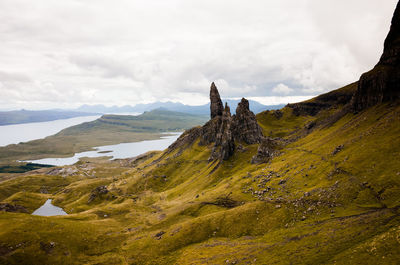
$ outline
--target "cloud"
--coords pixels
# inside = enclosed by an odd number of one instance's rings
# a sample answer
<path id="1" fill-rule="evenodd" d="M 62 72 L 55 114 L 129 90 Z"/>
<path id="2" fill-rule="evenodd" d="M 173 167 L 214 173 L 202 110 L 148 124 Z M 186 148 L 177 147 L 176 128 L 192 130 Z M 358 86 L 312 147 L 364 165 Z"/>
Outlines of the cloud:
<path id="1" fill-rule="evenodd" d="M 240 0 L 203 1 L 163 0 L 144 1 L 136 0 L 122 0 L 117 3 L 107 0 L 34 1 L 24 0 L 1 0 L 0 5 L 0 38 L 2 42 L 0 52 L 0 97 L 8 97 L 1 103 L 14 108 L 43 108 L 65 106 L 74 106 L 85 103 L 92 104 L 123 105 L 167 99 L 192 104 L 207 103 L 210 82 L 215 81 L 223 97 L 248 97 L 269 98 L 278 96 L 285 100 L 311 96 L 343 86 L 358 79 L 361 73 L 368 70 L 377 62 L 383 46 L 383 40 L 389 29 L 390 22 L 397 0 L 356 0 L 352 1 L 338 0 L 304 0 L 292 1 L 254 0 L 250 3 Z"/>
<path id="2" fill-rule="evenodd" d="M 281 83 L 282 84 L 279 84 L 272 89 L 273 92 L 277 94 L 283 94 L 287 95 L 294 91 L 292 88 L 290 88 L 287 86 Z"/>

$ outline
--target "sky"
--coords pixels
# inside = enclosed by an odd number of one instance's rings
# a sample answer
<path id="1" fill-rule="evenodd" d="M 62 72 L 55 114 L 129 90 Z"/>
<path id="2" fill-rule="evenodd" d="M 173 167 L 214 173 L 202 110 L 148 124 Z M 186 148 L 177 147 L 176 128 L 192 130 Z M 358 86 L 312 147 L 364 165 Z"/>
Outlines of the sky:
<path id="1" fill-rule="evenodd" d="M 171 101 L 194 105 L 206 104 L 208 100 L 210 83 L 215 81 L 222 98 L 249 98 L 270 105 L 301 101 L 311 97 L 346 85 L 359 79 L 360 75 L 373 67 L 379 59 L 397 1 L 393 0 L 175 0 L 71 0 L 65 1 L 43 0 L 0 0 L 0 109 L 28 109 L 73 108 L 83 104 L 128 105 L 158 101 Z"/>

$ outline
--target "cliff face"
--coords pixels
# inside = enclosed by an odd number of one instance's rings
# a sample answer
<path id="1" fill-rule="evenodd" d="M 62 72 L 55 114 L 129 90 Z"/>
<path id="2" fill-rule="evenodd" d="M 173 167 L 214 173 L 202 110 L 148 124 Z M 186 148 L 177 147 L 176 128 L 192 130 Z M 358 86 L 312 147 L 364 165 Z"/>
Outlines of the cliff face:
<path id="1" fill-rule="evenodd" d="M 353 97 L 352 102 L 353 108 L 356 112 L 377 104 L 390 101 L 395 101 L 400 99 L 400 2 L 399 2 L 394 13 L 390 30 L 384 44 L 384 51 L 378 63 L 373 70 L 363 74 L 360 79 L 357 90 Z"/>

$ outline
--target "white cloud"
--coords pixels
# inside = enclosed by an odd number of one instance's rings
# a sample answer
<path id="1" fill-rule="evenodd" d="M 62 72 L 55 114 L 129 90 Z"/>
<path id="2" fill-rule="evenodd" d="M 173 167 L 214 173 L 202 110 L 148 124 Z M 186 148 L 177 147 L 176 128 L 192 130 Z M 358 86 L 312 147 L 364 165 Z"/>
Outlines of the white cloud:
<path id="1" fill-rule="evenodd" d="M 272 92 L 278 94 L 283 94 L 287 95 L 294 91 L 295 90 L 289 87 L 284 84 L 281 83 L 279 84 L 272 89 Z"/>
<path id="2" fill-rule="evenodd" d="M 223 97 L 267 97 L 278 96 L 303 97 L 329 91 L 357 80 L 361 73 L 369 69 L 377 62 L 382 50 L 384 38 L 388 31 L 396 0 L 377 1 L 373 0 L 280 0 L 254 0 L 250 2 L 241 0 L 199 1 L 173 0 L 122 0 L 117 2 L 108 0 L 33 1 L 25 0 L 1 0 L 0 5 L 0 37 L 1 41 L 0 58 L 0 97 L 8 96 L 1 101 L 2 105 L 29 108 L 41 108 L 76 105 L 85 103 L 94 104 L 120 105 L 168 99 L 198 105 L 207 101 L 210 83 L 215 80 Z"/>
<path id="3" fill-rule="evenodd" d="M 268 97 L 250 97 L 249 99 L 257 101 L 265 105 L 278 105 L 282 104 L 295 103 L 307 100 L 312 98 L 315 96 L 270 96 Z"/>

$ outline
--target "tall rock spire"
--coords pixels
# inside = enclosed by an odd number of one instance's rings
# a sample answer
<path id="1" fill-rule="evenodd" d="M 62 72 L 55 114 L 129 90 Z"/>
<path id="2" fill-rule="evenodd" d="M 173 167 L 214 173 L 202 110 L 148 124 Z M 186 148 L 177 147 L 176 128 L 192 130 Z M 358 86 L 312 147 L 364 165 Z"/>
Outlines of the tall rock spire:
<path id="1" fill-rule="evenodd" d="M 263 137 L 262 129 L 258 124 L 254 113 L 250 111 L 249 107 L 249 103 L 247 99 L 243 98 L 236 108 L 236 114 L 234 115 L 233 122 L 234 123 L 233 128 L 233 135 L 236 140 L 244 142 L 247 144 L 251 144 L 260 143 Z"/>
<path id="2" fill-rule="evenodd" d="M 224 108 L 222 102 L 217 88 L 214 83 L 211 84 L 210 93 L 210 97 L 211 105 L 210 103 L 211 119 L 212 119 L 217 116 L 221 116 L 223 113 Z"/>
<path id="3" fill-rule="evenodd" d="M 236 149 L 236 144 L 259 144 L 264 138 L 261 127 L 258 124 L 254 113 L 249 110 L 249 101 L 243 98 L 236 109 L 236 115 L 231 115 L 229 105 L 226 103 L 224 108 L 217 89 L 214 83 L 212 83 L 210 93 L 210 101 L 211 119 L 201 127 L 196 127 L 185 133 L 173 144 L 168 148 L 169 152 L 177 148 L 181 149 L 185 146 L 192 144 L 200 137 L 199 145 L 212 146 L 209 161 L 220 160 L 228 160 L 234 153 Z M 264 146 L 260 149 L 258 157 L 254 159 L 255 163 L 260 163 L 262 156 L 269 155 L 270 146 Z"/>
<path id="4" fill-rule="evenodd" d="M 384 51 L 378 63 L 373 70 L 363 74 L 360 78 L 357 90 L 354 95 L 352 101 L 353 108 L 355 111 L 359 111 L 380 103 L 392 101 L 400 100 L 400 2 L 398 2 L 392 21 L 390 31 L 384 43 Z"/>

